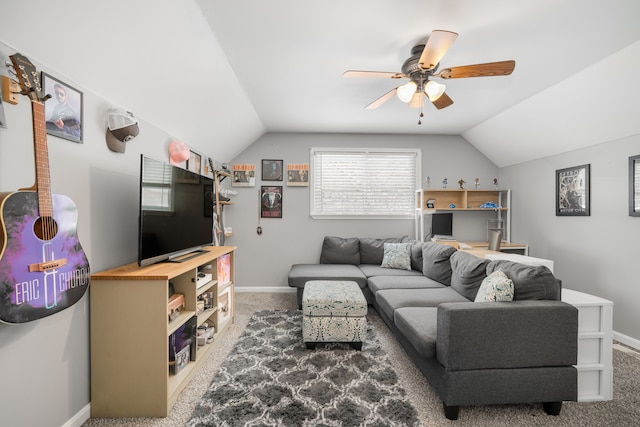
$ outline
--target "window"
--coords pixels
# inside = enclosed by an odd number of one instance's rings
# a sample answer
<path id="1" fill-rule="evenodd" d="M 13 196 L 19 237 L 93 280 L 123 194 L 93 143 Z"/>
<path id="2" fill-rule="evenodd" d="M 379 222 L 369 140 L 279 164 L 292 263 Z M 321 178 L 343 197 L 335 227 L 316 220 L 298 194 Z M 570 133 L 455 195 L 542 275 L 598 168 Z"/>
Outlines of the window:
<path id="1" fill-rule="evenodd" d="M 311 148 L 311 157 L 312 169 L 311 217 L 359 217 L 380 217 L 413 218 L 415 210 L 415 191 L 418 186 L 420 172 L 418 168 L 421 164 L 421 151 L 417 149 L 361 149 Z"/>

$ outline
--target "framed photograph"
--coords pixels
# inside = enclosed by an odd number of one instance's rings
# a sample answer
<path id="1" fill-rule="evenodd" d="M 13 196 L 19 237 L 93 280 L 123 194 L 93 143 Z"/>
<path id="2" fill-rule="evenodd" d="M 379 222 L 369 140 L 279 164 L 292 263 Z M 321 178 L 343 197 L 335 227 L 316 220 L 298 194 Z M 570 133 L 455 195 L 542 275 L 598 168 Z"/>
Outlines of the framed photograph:
<path id="1" fill-rule="evenodd" d="M 283 181 L 283 160 L 262 159 L 262 181 Z"/>
<path id="2" fill-rule="evenodd" d="M 304 163 L 302 164 L 287 164 L 287 186 L 309 186 L 309 163 Z"/>
<path id="3" fill-rule="evenodd" d="M 198 173 L 201 173 L 201 159 L 202 161 L 201 155 L 190 150 L 190 153 L 189 158 L 186 165 L 187 170 Z"/>
<path id="4" fill-rule="evenodd" d="M 586 164 L 578 166 L 556 170 L 556 216 L 590 216 L 590 165 Z"/>
<path id="5" fill-rule="evenodd" d="M 251 164 L 233 164 L 232 167 L 232 186 L 243 187 L 255 187 L 255 165 Z"/>
<path id="6" fill-rule="evenodd" d="M 42 73 L 42 86 L 45 94 L 52 95 L 45 103 L 45 116 L 47 133 L 56 136 L 78 143 L 83 143 L 83 93 L 72 87 L 43 72 Z"/>
<path id="7" fill-rule="evenodd" d="M 261 186 L 261 218 L 282 218 L 282 186 Z"/>
<path id="8" fill-rule="evenodd" d="M 640 217 L 640 155 L 639 155 L 629 157 L 629 215 L 632 216 Z"/>

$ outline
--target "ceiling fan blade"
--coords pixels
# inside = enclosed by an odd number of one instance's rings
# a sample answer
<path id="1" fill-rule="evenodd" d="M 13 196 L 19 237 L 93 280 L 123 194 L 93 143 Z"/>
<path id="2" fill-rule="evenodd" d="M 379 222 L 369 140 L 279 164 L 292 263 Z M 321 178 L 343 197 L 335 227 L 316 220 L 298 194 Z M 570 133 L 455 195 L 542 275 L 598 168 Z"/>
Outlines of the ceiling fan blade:
<path id="1" fill-rule="evenodd" d="M 458 35 L 457 33 L 443 30 L 433 30 L 429 37 L 418 62 L 423 69 L 434 69 L 455 40 L 457 39 Z"/>
<path id="2" fill-rule="evenodd" d="M 368 105 L 367 104 L 366 109 L 374 109 L 380 106 L 386 102 L 390 99 L 396 94 L 396 89 L 398 88 L 395 88 L 390 91 L 386 93 Z"/>
<path id="3" fill-rule="evenodd" d="M 447 107 L 453 104 L 454 102 L 445 92 L 436 100 L 432 102 L 434 106 L 438 109 L 442 109 Z"/>
<path id="4" fill-rule="evenodd" d="M 438 76 L 444 79 L 477 77 L 486 76 L 502 76 L 511 74 L 515 67 L 515 60 L 507 60 L 509 61 L 504 61 L 455 67 L 447 68 L 440 71 Z"/>
<path id="5" fill-rule="evenodd" d="M 396 72 L 367 71 L 349 70 L 343 73 L 343 77 L 352 78 L 354 77 L 359 78 L 365 77 L 366 78 L 387 78 L 398 79 L 408 77 L 403 74 L 404 73 Z"/>

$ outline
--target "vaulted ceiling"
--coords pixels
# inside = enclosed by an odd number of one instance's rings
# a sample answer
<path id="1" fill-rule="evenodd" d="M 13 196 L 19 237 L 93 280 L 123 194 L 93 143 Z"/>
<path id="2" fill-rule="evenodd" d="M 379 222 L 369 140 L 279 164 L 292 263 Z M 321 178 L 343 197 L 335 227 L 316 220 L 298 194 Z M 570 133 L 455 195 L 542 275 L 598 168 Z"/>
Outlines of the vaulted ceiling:
<path id="1" fill-rule="evenodd" d="M 38 0 L 2 6 L 0 39 L 68 79 L 149 122 L 222 161 L 230 160 L 266 132 L 372 133 L 397 134 L 460 134 L 499 166 L 507 166 L 639 133 L 640 65 L 640 3 L 636 0 L 484 0 L 415 0 L 391 1 L 363 0 L 310 2 L 297 0 L 256 0 L 234 1 L 208 0 L 112 0 L 97 8 L 93 2 L 70 0 L 60 3 Z M 442 59 L 440 68 L 513 59 L 517 66 L 511 76 L 441 80 L 455 104 L 441 110 L 426 104 L 421 126 L 417 124 L 418 112 L 394 98 L 373 111 L 363 107 L 399 84 L 393 79 L 346 79 L 341 74 L 347 70 L 398 71 L 414 45 L 421 43 L 435 29 L 452 30 L 460 35 Z M 37 27 L 27 32 L 24 18 L 36 15 Z"/>

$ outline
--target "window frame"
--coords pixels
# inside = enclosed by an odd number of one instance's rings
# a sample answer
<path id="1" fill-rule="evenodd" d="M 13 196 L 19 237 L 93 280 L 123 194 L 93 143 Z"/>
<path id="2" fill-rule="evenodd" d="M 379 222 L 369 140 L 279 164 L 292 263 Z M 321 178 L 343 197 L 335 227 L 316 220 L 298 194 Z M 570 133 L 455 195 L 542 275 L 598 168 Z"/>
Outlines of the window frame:
<path id="1" fill-rule="evenodd" d="M 374 148 L 352 147 L 345 148 L 329 147 L 310 147 L 310 164 L 312 169 L 310 175 L 309 210 L 311 218 L 319 219 L 415 219 L 415 211 L 417 192 L 421 187 L 422 150 L 419 148 Z M 316 174 L 316 166 L 315 162 L 316 156 L 320 153 L 334 154 L 341 153 L 353 153 L 359 156 L 369 154 L 395 154 L 408 153 L 414 156 L 415 162 L 415 172 L 413 188 L 408 195 L 412 201 L 410 211 L 408 210 L 406 214 L 371 214 L 347 213 L 343 214 L 329 213 L 323 213 L 315 210 Z M 393 165 L 389 167 L 393 170 Z"/>

